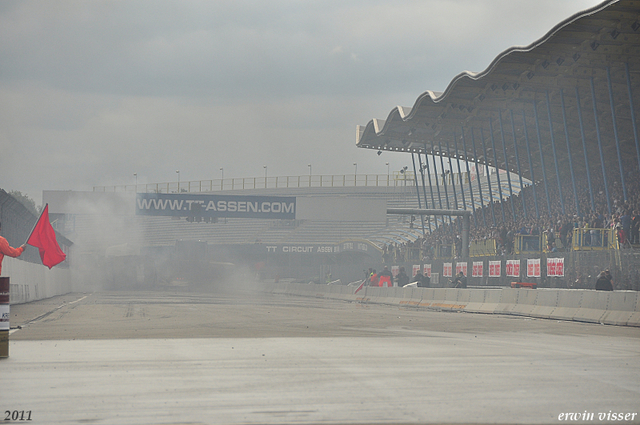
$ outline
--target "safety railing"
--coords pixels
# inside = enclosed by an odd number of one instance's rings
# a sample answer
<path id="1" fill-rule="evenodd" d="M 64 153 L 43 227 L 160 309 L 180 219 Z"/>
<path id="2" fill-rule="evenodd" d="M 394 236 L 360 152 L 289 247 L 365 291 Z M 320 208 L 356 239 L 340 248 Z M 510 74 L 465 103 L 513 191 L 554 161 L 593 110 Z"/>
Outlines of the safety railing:
<path id="1" fill-rule="evenodd" d="M 542 249 L 543 243 L 540 235 L 516 235 L 514 239 L 514 250 L 516 254 L 528 253 L 533 252 L 540 252 Z"/>
<path id="2" fill-rule="evenodd" d="M 615 229 L 595 228 L 577 228 L 573 230 L 572 247 L 573 250 L 586 251 L 598 250 L 619 249 L 619 244 Z"/>
<path id="3" fill-rule="evenodd" d="M 494 238 L 480 241 L 470 241 L 469 254 L 470 257 L 493 256 L 497 255 L 497 244 Z"/>
<path id="4" fill-rule="evenodd" d="M 449 259 L 454 258 L 455 254 L 455 249 L 453 244 L 436 244 L 434 252 L 435 252 L 434 259 Z"/>
<path id="5" fill-rule="evenodd" d="M 404 173 L 396 172 L 388 174 L 320 175 L 260 177 L 244 178 L 234 178 L 176 182 L 105 186 L 94 186 L 93 191 L 98 192 L 185 193 L 210 192 L 232 190 L 257 189 L 289 188 L 328 187 L 390 187 L 415 186 L 414 174 L 409 172 Z"/>

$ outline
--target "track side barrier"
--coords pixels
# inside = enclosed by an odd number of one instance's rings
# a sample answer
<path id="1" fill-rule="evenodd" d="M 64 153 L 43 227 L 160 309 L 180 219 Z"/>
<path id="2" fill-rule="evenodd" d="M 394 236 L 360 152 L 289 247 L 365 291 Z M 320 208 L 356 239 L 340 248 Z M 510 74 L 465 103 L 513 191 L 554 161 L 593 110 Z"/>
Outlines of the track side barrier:
<path id="1" fill-rule="evenodd" d="M 454 309 L 457 305 L 457 291 L 453 289 L 443 288 L 443 297 L 441 297 L 445 299 L 434 301 L 429 308 L 433 308 L 446 311 Z M 435 292 L 438 293 L 438 291 Z"/>
<path id="2" fill-rule="evenodd" d="M 481 308 L 484 302 L 487 290 L 483 289 L 477 289 L 469 289 L 467 290 L 469 294 L 469 299 L 465 311 L 469 312 L 478 313 L 482 312 Z"/>
<path id="3" fill-rule="evenodd" d="M 521 289 L 504 288 L 500 290 L 500 299 L 498 305 L 494 308 L 494 313 L 501 314 L 517 314 L 513 312 L 516 308 L 518 300 L 518 293 L 523 290 Z"/>
<path id="4" fill-rule="evenodd" d="M 337 300 L 342 299 L 342 288 L 345 288 L 341 285 L 328 285 L 326 297 L 328 298 Z"/>
<path id="5" fill-rule="evenodd" d="M 353 287 L 354 286 L 339 286 L 340 291 L 338 295 L 339 299 L 346 301 L 354 302 L 361 292 L 363 292 L 364 288 L 359 291 L 358 290 L 358 294 L 355 293 L 357 286 Z"/>
<path id="6" fill-rule="evenodd" d="M 463 288 L 457 290 L 457 299 L 456 301 L 458 305 L 464 306 L 461 310 L 467 311 L 466 310 L 470 302 L 471 290 L 469 289 Z"/>
<path id="7" fill-rule="evenodd" d="M 608 301 L 607 311 L 602 319 L 602 323 L 613 325 L 619 325 L 626 326 L 631 319 L 638 304 L 638 292 L 626 291 L 619 292 L 614 292 L 610 293 Z"/>
<path id="8" fill-rule="evenodd" d="M 387 304 L 396 305 L 401 305 L 405 295 L 411 288 L 393 287 L 388 288 L 384 288 L 388 292 L 388 296 L 386 302 Z"/>
<path id="9" fill-rule="evenodd" d="M 491 314 L 495 313 L 498 307 L 502 297 L 502 290 L 498 289 L 484 289 L 485 294 L 483 302 L 479 308 L 479 313 Z"/>
<path id="10" fill-rule="evenodd" d="M 413 307 L 418 307 L 422 299 L 422 288 L 417 288 L 409 287 L 407 288 L 402 288 L 402 298 L 400 301 L 400 306 Z"/>
<path id="11" fill-rule="evenodd" d="M 588 290 L 544 289 L 535 290 L 520 288 L 484 289 L 416 288 L 392 288 L 364 287 L 355 295 L 356 288 L 338 285 L 330 285 L 279 283 L 265 285 L 264 290 L 274 294 L 316 297 L 354 302 L 420 307 L 440 311 L 464 311 L 476 313 L 486 313 L 505 314 L 626 326 L 640 326 L 640 293 L 633 291 L 617 291 L 611 292 Z"/>
<path id="12" fill-rule="evenodd" d="M 640 327 L 640 293 L 636 293 L 637 298 L 636 303 L 636 305 L 634 311 L 627 322 L 627 326 L 635 326 Z"/>
<path id="13" fill-rule="evenodd" d="M 611 292 L 599 291 L 584 291 L 580 305 L 580 307 L 572 320 L 596 323 L 600 323 L 605 314 Z"/>
<path id="14" fill-rule="evenodd" d="M 558 290 L 558 298 L 557 307 L 551 314 L 550 318 L 562 320 L 573 320 L 580 307 L 584 291 L 566 290 Z"/>
<path id="15" fill-rule="evenodd" d="M 549 319 L 554 311 L 558 305 L 558 290 L 548 290 L 541 289 L 537 291 L 535 306 L 530 314 L 534 317 L 537 317 Z"/>
<path id="16" fill-rule="evenodd" d="M 423 296 L 421 301 L 419 305 L 421 307 L 432 308 L 437 309 L 436 304 L 445 304 L 446 292 L 445 288 L 429 288 Z"/>
<path id="17" fill-rule="evenodd" d="M 510 314 L 526 316 L 531 316 L 535 308 L 538 291 L 536 291 L 525 289 L 515 289 L 517 292 L 517 298 L 515 306 L 512 310 Z"/>
<path id="18" fill-rule="evenodd" d="M 383 299 L 386 295 L 382 292 L 387 288 L 373 287 L 367 287 L 366 295 L 368 299 L 366 302 L 371 303 L 378 304 L 382 304 L 384 300 Z"/>
<path id="19" fill-rule="evenodd" d="M 431 304 L 436 298 L 436 290 L 440 288 L 420 288 L 420 293 L 421 297 L 417 305 L 420 307 L 428 308 Z"/>

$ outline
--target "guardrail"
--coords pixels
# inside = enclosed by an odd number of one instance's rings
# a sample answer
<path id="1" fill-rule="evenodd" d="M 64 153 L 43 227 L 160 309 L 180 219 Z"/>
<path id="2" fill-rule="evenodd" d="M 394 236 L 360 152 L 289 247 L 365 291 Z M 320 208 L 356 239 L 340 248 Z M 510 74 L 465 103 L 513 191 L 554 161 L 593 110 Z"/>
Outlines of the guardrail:
<path id="1" fill-rule="evenodd" d="M 246 178 L 234 178 L 160 183 L 106 186 L 93 186 L 93 192 L 172 193 L 210 192 L 217 191 L 253 189 L 326 187 L 392 187 L 415 186 L 414 174 L 409 172 L 404 173 L 396 172 L 391 174 L 318 175 L 260 177 Z"/>
<path id="2" fill-rule="evenodd" d="M 470 246 L 469 253 L 470 257 L 476 257 L 493 256 L 497 255 L 497 247 L 495 239 L 491 238 L 492 239 L 488 239 L 480 241 L 471 241 Z"/>
<path id="3" fill-rule="evenodd" d="M 615 229 L 595 228 L 578 228 L 573 231 L 572 246 L 573 250 L 597 250 L 620 249 Z"/>

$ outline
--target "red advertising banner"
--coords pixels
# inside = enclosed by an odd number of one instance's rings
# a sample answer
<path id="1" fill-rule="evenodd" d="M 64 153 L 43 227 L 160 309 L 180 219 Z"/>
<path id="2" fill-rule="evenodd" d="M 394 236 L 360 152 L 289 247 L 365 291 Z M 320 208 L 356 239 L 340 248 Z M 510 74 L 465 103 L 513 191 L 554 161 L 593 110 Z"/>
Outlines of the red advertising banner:
<path id="1" fill-rule="evenodd" d="M 501 261 L 489 261 L 489 277 L 500 277 L 501 275 Z"/>
<path id="2" fill-rule="evenodd" d="M 398 275 L 399 273 L 399 266 L 392 266 L 391 269 L 392 274 L 394 277 Z"/>
<path id="3" fill-rule="evenodd" d="M 482 261 L 476 262 L 474 260 L 472 267 L 472 277 L 483 277 L 483 263 Z"/>
<path id="4" fill-rule="evenodd" d="M 527 277 L 539 277 L 541 276 L 540 265 L 540 259 L 528 259 L 527 262 Z"/>
<path id="5" fill-rule="evenodd" d="M 547 258 L 547 277 L 564 277 L 564 258 Z"/>
<path id="6" fill-rule="evenodd" d="M 520 260 L 507 260 L 506 265 L 506 275 L 510 277 L 520 277 Z"/>
<path id="7" fill-rule="evenodd" d="M 452 263 L 444 263 L 443 266 L 443 277 L 452 277 Z"/>
<path id="8" fill-rule="evenodd" d="M 412 277 L 414 277 L 416 276 L 419 271 L 420 273 L 421 266 L 419 265 L 413 265 L 412 270 Z"/>
<path id="9" fill-rule="evenodd" d="M 431 264 L 425 264 L 423 268 L 423 275 L 430 277 L 431 277 Z"/>
<path id="10" fill-rule="evenodd" d="M 456 263 L 456 275 L 458 275 L 461 271 L 465 277 L 469 275 L 467 274 L 468 268 L 468 264 L 467 262 L 464 262 L 460 263 Z"/>

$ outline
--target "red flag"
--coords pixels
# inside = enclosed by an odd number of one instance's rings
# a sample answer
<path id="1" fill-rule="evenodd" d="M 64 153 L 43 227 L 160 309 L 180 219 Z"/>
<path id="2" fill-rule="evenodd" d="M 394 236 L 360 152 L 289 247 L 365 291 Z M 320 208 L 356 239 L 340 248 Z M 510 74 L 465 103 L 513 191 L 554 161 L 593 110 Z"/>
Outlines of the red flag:
<path id="1" fill-rule="evenodd" d="M 39 249 L 40 256 L 43 264 L 51 269 L 54 266 L 64 261 L 66 257 L 66 255 L 61 249 L 56 240 L 55 232 L 49 221 L 48 204 L 47 204 L 44 209 L 29 238 L 26 243 Z"/>
<path id="2" fill-rule="evenodd" d="M 362 282 L 355 291 L 354 294 L 357 294 L 363 287 L 366 281 L 367 280 L 363 280 Z"/>

